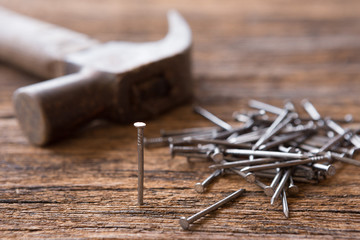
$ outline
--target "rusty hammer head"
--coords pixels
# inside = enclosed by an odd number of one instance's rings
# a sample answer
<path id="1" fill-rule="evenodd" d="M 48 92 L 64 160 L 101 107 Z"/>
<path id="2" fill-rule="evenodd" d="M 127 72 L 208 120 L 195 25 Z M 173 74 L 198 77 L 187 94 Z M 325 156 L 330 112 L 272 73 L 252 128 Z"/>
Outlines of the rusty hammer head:
<path id="1" fill-rule="evenodd" d="M 151 118 L 191 98 L 191 63 L 190 59 L 191 41 L 191 31 L 184 19 L 175 11 L 168 12 L 169 31 L 165 38 L 159 41 L 143 43 L 121 42 L 110 42 L 103 44 L 98 44 L 89 48 L 69 54 L 64 59 L 68 75 L 21 88 L 16 91 L 13 97 L 16 115 L 23 131 L 31 143 L 38 145 L 44 145 L 68 134 L 91 120 L 98 118 L 103 118 L 122 123 L 126 123 Z"/>

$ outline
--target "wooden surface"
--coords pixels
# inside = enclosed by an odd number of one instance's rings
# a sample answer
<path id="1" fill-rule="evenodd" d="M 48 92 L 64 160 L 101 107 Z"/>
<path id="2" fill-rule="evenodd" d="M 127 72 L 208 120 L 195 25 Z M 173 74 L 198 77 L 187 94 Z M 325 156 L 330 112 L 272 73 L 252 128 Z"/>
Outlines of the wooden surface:
<path id="1" fill-rule="evenodd" d="M 206 178 L 209 173 L 207 161 L 190 163 L 181 158 L 170 159 L 167 148 L 145 151 L 145 206 L 137 207 L 136 142 L 136 131 L 133 126 L 120 126 L 104 123 L 98 123 L 85 131 L 75 133 L 72 138 L 44 148 L 37 148 L 29 145 L 19 129 L 12 109 L 11 96 L 15 89 L 41 80 L 6 64 L 0 64 L 0 238 L 81 238 L 85 237 L 144 238 L 223 238 L 360 238 L 360 168 L 345 166 L 333 177 L 317 185 L 301 184 L 299 195 L 289 198 L 290 218 L 285 220 L 280 206 L 271 207 L 269 199 L 256 187 L 235 176 L 228 176 L 219 180 L 204 194 L 197 194 L 193 188 L 195 183 Z M 323 115 L 342 117 L 349 112 L 359 121 L 360 61 L 360 1 L 347 1 L 195 1 L 130 1 L 10 0 L 0 0 L 0 4 L 16 11 L 87 34 L 102 41 L 117 40 L 142 41 L 160 39 L 166 32 L 165 12 L 170 8 L 177 8 L 190 23 L 194 36 L 194 88 L 196 101 L 232 124 L 231 111 L 246 108 L 247 99 L 255 98 L 280 106 L 287 97 L 297 102 L 303 98 L 309 98 Z M 212 125 L 193 113 L 189 105 L 174 110 L 153 121 L 149 121 L 144 134 L 149 137 L 158 136 L 159 130 Z M 189 216 L 210 205 L 239 188 L 247 188 L 247 193 L 234 202 L 196 222 L 189 231 L 183 231 L 178 224 L 179 216 Z"/>

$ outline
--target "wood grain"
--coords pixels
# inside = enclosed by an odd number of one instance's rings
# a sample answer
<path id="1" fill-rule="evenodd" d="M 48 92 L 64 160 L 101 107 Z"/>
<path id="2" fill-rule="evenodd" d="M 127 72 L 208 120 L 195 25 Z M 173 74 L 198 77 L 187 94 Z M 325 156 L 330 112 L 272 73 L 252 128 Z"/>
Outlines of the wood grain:
<path id="1" fill-rule="evenodd" d="M 345 165 L 337 174 L 318 185 L 301 184 L 299 195 L 288 198 L 291 217 L 287 221 L 283 216 L 281 206 L 271 207 L 269 199 L 256 187 L 235 176 L 228 176 L 216 181 L 205 194 L 197 194 L 192 187 L 209 174 L 208 162 L 188 162 L 181 158 L 171 159 L 167 149 L 150 149 L 145 151 L 145 206 L 137 207 L 136 142 L 136 130 L 132 125 L 122 126 L 99 122 L 69 139 L 44 148 L 37 148 L 29 145 L 18 127 L 11 104 L 11 95 L 16 88 L 43 80 L 31 76 L 7 64 L 1 64 L 0 72 L 0 238 L 139 238 L 143 239 L 196 238 L 216 239 L 249 238 L 285 239 L 292 238 L 360 238 L 360 168 Z M 281 106 L 284 99 L 300 100 L 308 97 L 324 116 L 342 117 L 349 112 L 359 121 L 360 103 L 358 96 L 360 88 L 360 1 L 304 1 L 299 2 L 278 0 L 264 1 L 173 1 L 57 0 L 50 1 L 40 0 L 0 0 L 1 5 L 25 14 L 84 33 L 102 41 L 116 40 L 141 41 L 160 39 L 166 32 L 166 9 L 177 8 L 191 24 L 194 36 L 194 82 L 195 100 L 214 113 L 233 124 L 231 117 L 232 110 L 246 109 L 247 100 L 253 98 Z M 160 128 L 175 129 L 200 126 L 212 126 L 209 122 L 194 114 L 189 106 L 183 106 L 147 123 L 145 135 L 149 137 L 158 136 Z M 214 203 L 239 188 L 246 188 L 247 193 L 239 199 L 193 224 L 190 231 L 182 231 L 178 223 L 179 216 L 189 216 Z"/>

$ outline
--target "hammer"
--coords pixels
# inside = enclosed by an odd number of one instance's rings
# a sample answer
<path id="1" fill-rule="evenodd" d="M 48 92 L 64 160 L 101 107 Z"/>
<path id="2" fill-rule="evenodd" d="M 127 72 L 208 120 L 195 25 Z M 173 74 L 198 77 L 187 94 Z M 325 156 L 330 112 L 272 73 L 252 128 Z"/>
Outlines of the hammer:
<path id="1" fill-rule="evenodd" d="M 159 41 L 141 43 L 123 42 L 113 42 L 101 43 L 83 34 L 37 20 L 0 8 L 0 60 L 6 61 L 42 78 L 53 79 L 17 89 L 13 96 L 15 113 L 22 130 L 32 144 L 42 146 L 71 133 L 78 128 L 95 119 L 105 119 L 120 123 L 128 123 L 151 118 L 184 102 L 191 97 L 191 63 L 190 59 L 191 45 L 191 31 L 185 20 L 174 10 L 168 12 L 168 23 L 169 27 L 167 35 Z"/>

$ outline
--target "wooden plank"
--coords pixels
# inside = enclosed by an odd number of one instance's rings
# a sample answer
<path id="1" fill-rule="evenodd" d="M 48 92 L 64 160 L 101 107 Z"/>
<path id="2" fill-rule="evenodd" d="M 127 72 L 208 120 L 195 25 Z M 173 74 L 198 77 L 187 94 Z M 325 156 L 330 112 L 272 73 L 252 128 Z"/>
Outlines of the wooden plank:
<path id="1" fill-rule="evenodd" d="M 100 122 L 68 139 L 45 148 L 37 148 L 29 145 L 19 129 L 12 109 L 11 94 L 17 88 L 40 80 L 3 63 L 0 67 L 0 234 L 1 238 L 52 238 L 72 238 L 95 237 L 152 239 L 157 238 L 205 238 L 209 239 L 228 238 L 266 238 L 270 239 L 307 238 L 360 238 L 360 181 L 359 168 L 345 165 L 337 174 L 318 185 L 300 184 L 300 194 L 289 197 L 290 218 L 285 220 L 280 206 L 271 207 L 269 199 L 256 187 L 233 175 L 218 179 L 205 194 L 195 193 L 193 185 L 207 176 L 209 162 L 188 162 L 181 158 L 171 159 L 167 148 L 151 149 L 145 151 L 145 206 L 137 207 L 136 142 L 136 130 L 132 125 L 122 126 Z M 246 109 L 247 100 L 254 98 L 280 106 L 285 98 L 297 101 L 307 97 L 317 106 L 321 114 L 337 117 L 350 113 L 359 121 L 360 106 L 358 98 L 360 70 L 359 45 L 360 30 L 359 1 L 312 1 L 308 3 L 281 1 L 201 1 L 197 7 L 192 1 L 99 1 L 87 0 L 75 1 L 15 0 L 11 1 L 0 0 L 0 4 L 25 14 L 85 33 L 102 41 L 117 40 L 143 41 L 160 39 L 166 31 L 165 11 L 170 8 L 177 8 L 191 24 L 194 35 L 194 82 L 195 100 L 223 119 L 233 124 L 231 114 L 233 110 Z M 175 109 L 155 120 L 149 121 L 144 134 L 149 137 L 158 136 L 160 128 L 175 129 L 212 125 L 193 113 L 189 105 Z M 239 188 L 247 188 L 247 193 L 232 203 L 196 222 L 188 232 L 181 230 L 178 221 L 180 216 L 189 216 L 214 203 Z"/>

